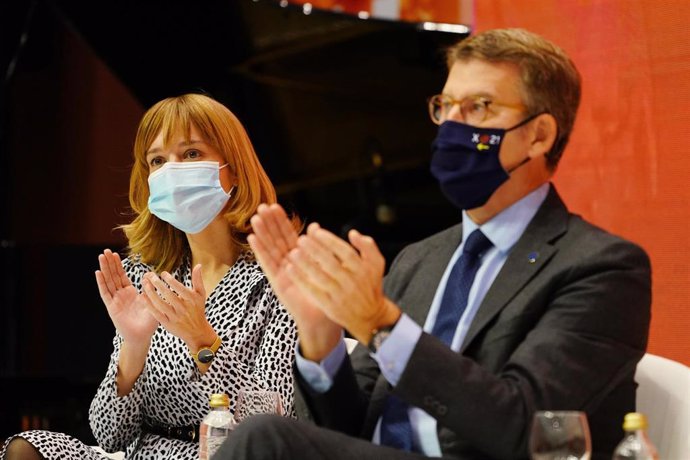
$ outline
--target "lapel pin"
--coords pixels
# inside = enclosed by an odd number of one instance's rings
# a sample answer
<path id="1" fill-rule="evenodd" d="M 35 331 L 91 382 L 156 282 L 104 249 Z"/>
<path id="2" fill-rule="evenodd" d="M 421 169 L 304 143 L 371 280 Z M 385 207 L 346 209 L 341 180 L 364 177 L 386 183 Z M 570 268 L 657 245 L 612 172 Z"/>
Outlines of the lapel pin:
<path id="1" fill-rule="evenodd" d="M 528 260 L 530 264 L 534 264 L 536 261 L 539 255 L 539 253 L 534 251 L 528 255 Z"/>

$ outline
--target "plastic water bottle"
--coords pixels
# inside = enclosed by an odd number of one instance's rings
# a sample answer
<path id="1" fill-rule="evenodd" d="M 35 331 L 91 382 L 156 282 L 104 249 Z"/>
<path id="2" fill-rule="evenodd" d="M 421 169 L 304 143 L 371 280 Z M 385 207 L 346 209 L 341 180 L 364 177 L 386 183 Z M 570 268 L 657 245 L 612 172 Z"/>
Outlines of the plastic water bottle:
<path id="1" fill-rule="evenodd" d="M 625 436 L 615 449 L 613 456 L 613 460 L 658 460 L 658 455 L 655 447 L 648 438 L 646 430 L 648 425 L 646 417 L 641 413 L 627 413 L 624 418 L 623 428 L 625 432 Z"/>
<path id="2" fill-rule="evenodd" d="M 211 409 L 200 425 L 199 436 L 199 460 L 210 460 L 233 428 L 235 424 L 233 416 L 229 409 L 229 397 L 225 394 L 212 394 L 209 403 Z"/>

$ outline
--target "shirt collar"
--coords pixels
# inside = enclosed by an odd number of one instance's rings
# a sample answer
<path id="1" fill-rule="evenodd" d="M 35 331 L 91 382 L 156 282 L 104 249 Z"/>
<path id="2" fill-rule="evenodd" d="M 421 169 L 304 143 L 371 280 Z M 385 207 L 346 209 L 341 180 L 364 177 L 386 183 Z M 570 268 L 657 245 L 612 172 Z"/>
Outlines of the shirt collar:
<path id="1" fill-rule="evenodd" d="M 480 228 L 484 234 L 498 250 L 506 254 L 522 235 L 527 226 L 534 216 L 546 197 L 550 187 L 549 183 L 545 183 L 504 210 L 479 227 L 467 214 L 465 210 L 462 211 L 463 242 L 475 229 Z"/>

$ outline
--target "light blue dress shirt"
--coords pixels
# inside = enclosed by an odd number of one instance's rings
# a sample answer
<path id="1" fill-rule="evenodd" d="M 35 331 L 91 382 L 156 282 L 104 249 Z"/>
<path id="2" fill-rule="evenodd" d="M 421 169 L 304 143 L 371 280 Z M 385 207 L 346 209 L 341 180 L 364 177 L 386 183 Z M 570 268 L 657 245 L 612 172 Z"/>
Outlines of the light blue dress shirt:
<path id="1" fill-rule="evenodd" d="M 494 246 L 481 257 L 481 264 L 477 272 L 469 293 L 467 306 L 458 324 L 451 346 L 452 350 L 459 351 L 472 321 L 487 292 L 506 260 L 513 246 L 522 235 L 546 197 L 550 186 L 547 182 L 491 219 L 480 227 L 463 211 L 463 240 L 454 253 L 449 262 L 438 286 L 424 325 L 423 329 L 404 313 L 393 330 L 373 357 L 378 363 L 382 373 L 391 385 L 396 386 L 423 331 L 431 333 L 440 305 L 450 271 L 462 252 L 466 237 L 479 227 Z M 296 362 L 298 370 L 315 391 L 324 392 L 330 388 L 334 377 L 347 353 L 343 340 L 320 364 L 304 359 L 297 351 Z M 441 457 L 441 452 L 436 430 L 436 420 L 421 409 L 412 406 L 408 411 L 414 437 L 413 442 L 417 448 L 427 456 Z M 380 418 L 373 437 L 375 443 L 379 442 Z"/>

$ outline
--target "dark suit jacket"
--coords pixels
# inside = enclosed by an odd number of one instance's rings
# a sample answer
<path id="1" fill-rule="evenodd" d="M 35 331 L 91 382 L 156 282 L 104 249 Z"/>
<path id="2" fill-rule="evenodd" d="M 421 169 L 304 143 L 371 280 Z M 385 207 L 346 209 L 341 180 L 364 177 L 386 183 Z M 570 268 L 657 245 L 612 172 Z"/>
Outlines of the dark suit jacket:
<path id="1" fill-rule="evenodd" d="M 459 353 L 454 352 L 433 336 L 423 333 L 398 384 L 392 391 L 409 403 L 423 409 L 436 418 L 443 455 L 456 458 L 527 458 L 531 417 L 536 410 L 581 410 L 587 413 L 592 436 L 594 457 L 608 458 L 624 434 L 621 427 L 624 414 L 635 409 L 634 371 L 646 348 L 650 318 L 651 286 L 649 258 L 640 247 L 604 231 L 569 213 L 552 185 L 550 193 L 514 247 L 482 303 Z M 324 394 L 313 393 L 298 374 L 301 395 L 315 423 L 369 439 L 382 409 L 382 403 L 391 388 L 364 347 L 359 345 L 339 370 L 332 388 Z M 385 293 L 421 326 L 424 322 L 442 274 L 461 239 L 461 225 L 457 225 L 406 248 L 396 257 L 384 282 Z"/>

